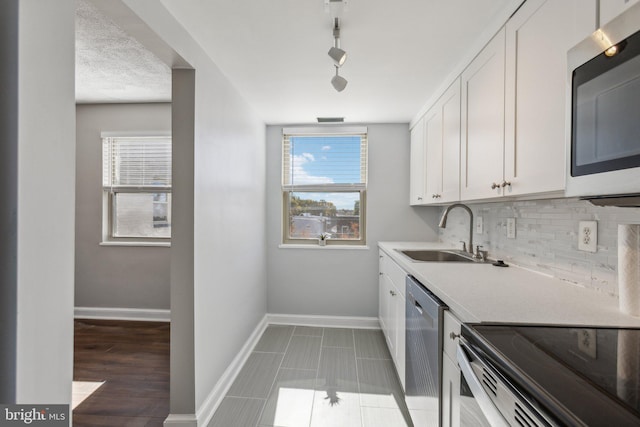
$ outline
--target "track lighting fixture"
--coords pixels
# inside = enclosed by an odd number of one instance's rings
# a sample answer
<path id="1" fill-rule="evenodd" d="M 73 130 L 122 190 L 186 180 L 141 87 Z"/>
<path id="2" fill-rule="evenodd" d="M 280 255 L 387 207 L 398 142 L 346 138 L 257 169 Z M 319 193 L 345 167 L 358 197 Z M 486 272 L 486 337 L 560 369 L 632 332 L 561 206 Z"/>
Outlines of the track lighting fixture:
<path id="1" fill-rule="evenodd" d="M 336 72 L 335 76 L 331 79 L 331 83 L 335 90 L 339 92 L 343 91 L 348 83 L 347 80 L 338 74 L 338 66 L 335 67 L 336 71 Z"/>
<path id="2" fill-rule="evenodd" d="M 338 69 L 345 63 L 347 56 L 345 51 L 340 48 L 340 31 L 339 18 L 335 16 L 334 21 L 333 35 L 334 39 L 334 46 L 330 48 L 328 54 L 334 62 L 334 65 L 336 69 L 336 75 L 331 79 L 331 83 L 336 90 L 340 92 L 347 86 L 347 80 L 338 75 Z"/>

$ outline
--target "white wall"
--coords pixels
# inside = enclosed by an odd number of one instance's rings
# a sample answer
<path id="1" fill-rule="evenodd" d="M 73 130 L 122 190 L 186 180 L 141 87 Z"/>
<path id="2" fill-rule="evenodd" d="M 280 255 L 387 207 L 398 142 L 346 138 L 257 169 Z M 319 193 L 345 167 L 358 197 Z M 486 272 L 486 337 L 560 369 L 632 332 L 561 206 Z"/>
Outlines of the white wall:
<path id="1" fill-rule="evenodd" d="M 109 131 L 136 132 L 171 132 L 171 104 L 157 103 L 153 104 L 119 104 L 77 105 L 76 110 L 76 249 L 75 276 L 75 307 L 143 308 L 150 309 L 169 309 L 170 299 L 170 247 L 99 246 L 102 239 L 102 147 L 101 132 Z"/>
<path id="2" fill-rule="evenodd" d="M 267 126 L 267 194 L 268 312 L 282 314 L 325 315 L 378 317 L 378 241 L 414 241 L 437 240 L 437 208 L 416 209 L 409 206 L 409 124 L 368 124 L 369 179 L 367 193 L 367 239 L 368 249 L 302 249 L 280 248 L 282 228 L 281 158 L 282 126 Z"/>
<path id="3" fill-rule="evenodd" d="M 16 402 L 21 403 L 70 403 L 71 397 L 73 339 L 74 229 L 75 146 L 74 52 L 75 4 L 74 0 L 30 0 L 19 2 L 18 83 L 18 134 L 17 277 L 17 340 L 16 363 Z"/>
<path id="4" fill-rule="evenodd" d="M 640 208 L 598 207 L 588 202 L 575 199 L 554 199 L 556 200 L 510 201 L 469 205 L 475 216 L 483 217 L 483 234 L 474 234 L 474 244 L 483 245 L 485 250 L 489 250 L 489 257 L 504 259 L 580 285 L 614 295 L 618 295 L 617 282 L 617 224 L 640 223 Z M 462 210 L 456 209 L 451 211 L 447 224 L 447 228 L 441 231 L 440 239 L 459 246 L 458 240 L 468 240 L 468 214 Z M 597 253 L 592 253 L 577 250 L 579 221 L 594 220 L 598 222 L 597 244 Z M 516 218 L 516 239 L 506 238 L 506 228 L 507 218 Z"/>
<path id="5" fill-rule="evenodd" d="M 172 326 L 193 337 L 193 348 L 181 348 L 172 340 L 172 358 L 180 358 L 187 372 L 189 363 L 193 364 L 193 373 L 186 372 L 182 378 L 171 377 L 171 414 L 200 412 L 200 417 L 210 394 L 229 365 L 266 313 L 265 192 L 265 126 L 217 67 L 185 30 L 160 3 L 141 0 L 124 0 L 126 4 L 167 44 L 195 69 L 195 91 L 190 110 L 188 93 L 181 97 L 173 90 L 173 138 L 189 144 L 189 128 L 193 136 L 191 147 L 185 147 L 179 162 L 187 168 L 191 167 L 185 155 L 192 149 L 193 180 L 190 184 L 186 175 L 174 179 L 172 266 L 180 266 L 181 277 L 171 273 L 172 301 Z M 195 203 L 182 205 L 176 202 L 180 191 L 190 191 Z M 179 77 L 181 87 L 188 88 L 189 75 Z M 180 236 L 176 247 L 175 235 L 193 230 L 190 236 Z M 175 292 L 186 296 L 173 304 Z M 196 394 L 177 392 L 190 387 Z M 191 276 L 187 267 L 192 263 Z M 186 201 L 191 196 L 183 194 Z"/>

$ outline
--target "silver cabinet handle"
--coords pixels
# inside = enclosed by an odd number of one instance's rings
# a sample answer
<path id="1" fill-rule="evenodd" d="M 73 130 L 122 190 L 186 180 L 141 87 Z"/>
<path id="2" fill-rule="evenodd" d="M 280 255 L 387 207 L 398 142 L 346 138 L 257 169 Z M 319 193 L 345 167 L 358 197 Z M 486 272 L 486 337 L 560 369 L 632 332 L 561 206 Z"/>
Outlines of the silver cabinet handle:
<path id="1" fill-rule="evenodd" d="M 452 331 L 453 332 L 450 332 L 449 336 L 451 340 L 455 340 L 455 339 L 460 337 L 460 334 L 457 334 Z"/>
<path id="2" fill-rule="evenodd" d="M 509 182 L 505 180 L 504 179 L 501 185 L 502 189 L 503 188 L 507 186 L 511 187 L 511 182 Z"/>
<path id="3" fill-rule="evenodd" d="M 492 191 L 494 189 L 500 188 L 500 185 L 494 182 L 495 183 L 492 183 L 491 187 Z"/>
<path id="4" fill-rule="evenodd" d="M 457 349 L 457 360 L 462 374 L 467 382 L 472 393 L 481 410 L 489 422 L 492 427 L 510 427 L 484 389 L 478 377 L 474 374 L 473 369 L 467 355 L 467 350 L 473 355 L 473 351 L 459 341 Z"/>

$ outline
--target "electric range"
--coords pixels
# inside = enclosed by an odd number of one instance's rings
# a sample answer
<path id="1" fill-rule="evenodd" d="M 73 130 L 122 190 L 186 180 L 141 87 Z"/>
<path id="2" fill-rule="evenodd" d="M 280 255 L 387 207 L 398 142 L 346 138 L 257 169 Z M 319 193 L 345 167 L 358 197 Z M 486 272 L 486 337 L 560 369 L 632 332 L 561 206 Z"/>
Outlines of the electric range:
<path id="1" fill-rule="evenodd" d="M 640 426 L 640 329 L 593 327 L 508 325 L 498 324 L 467 324 L 462 327 L 462 344 L 496 371 L 498 375 L 516 395 L 524 396 L 533 411 L 543 415 L 528 425 L 591 426 Z M 502 413 L 508 425 L 517 425 L 523 421 L 510 419 L 510 414 Z M 485 390 L 493 391 L 484 384 Z"/>

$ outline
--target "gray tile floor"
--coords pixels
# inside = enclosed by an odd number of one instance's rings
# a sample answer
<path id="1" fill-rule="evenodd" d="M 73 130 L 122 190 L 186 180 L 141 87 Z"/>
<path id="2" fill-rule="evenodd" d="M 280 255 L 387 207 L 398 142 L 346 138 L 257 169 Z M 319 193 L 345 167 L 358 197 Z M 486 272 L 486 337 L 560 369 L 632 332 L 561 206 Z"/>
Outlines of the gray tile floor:
<path id="1" fill-rule="evenodd" d="M 402 390 L 381 330 L 371 330 L 271 325 L 267 328 L 223 400 L 208 427 L 413 427 L 404 402 Z"/>

